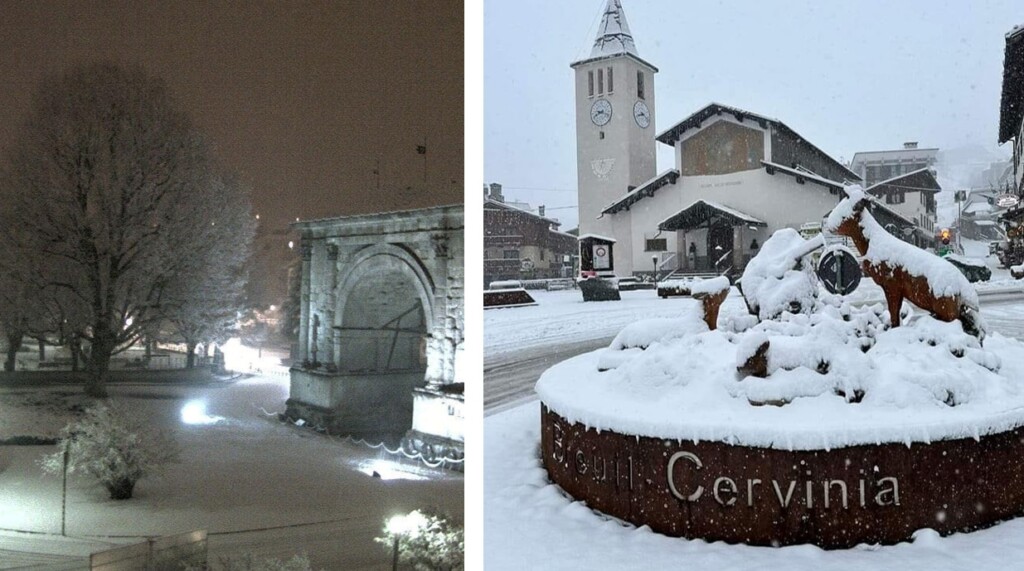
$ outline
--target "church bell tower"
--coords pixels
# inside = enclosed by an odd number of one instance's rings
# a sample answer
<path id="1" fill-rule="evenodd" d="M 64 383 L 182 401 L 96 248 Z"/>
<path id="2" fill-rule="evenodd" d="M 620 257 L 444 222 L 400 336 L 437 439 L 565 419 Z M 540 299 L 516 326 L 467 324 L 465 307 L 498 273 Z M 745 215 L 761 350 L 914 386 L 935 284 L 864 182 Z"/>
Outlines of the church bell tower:
<path id="1" fill-rule="evenodd" d="M 571 68 L 575 71 L 579 229 L 580 235 L 595 234 L 616 239 L 614 254 L 615 274 L 621 276 L 631 275 L 634 248 L 643 248 L 644 244 L 632 244 L 629 212 L 601 216 L 602 210 L 630 190 L 656 175 L 654 76 L 658 69 L 640 58 L 619 0 L 608 0 L 589 57 L 572 63 Z"/>

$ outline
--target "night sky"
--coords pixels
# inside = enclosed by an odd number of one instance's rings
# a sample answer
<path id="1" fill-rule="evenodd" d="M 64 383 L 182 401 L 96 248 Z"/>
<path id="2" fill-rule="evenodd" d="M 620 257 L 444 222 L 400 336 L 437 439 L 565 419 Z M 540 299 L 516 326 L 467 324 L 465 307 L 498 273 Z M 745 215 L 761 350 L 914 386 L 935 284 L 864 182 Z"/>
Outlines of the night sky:
<path id="1" fill-rule="evenodd" d="M 42 76 L 84 62 L 100 60 L 142 64 L 149 72 L 166 79 L 178 101 L 215 144 L 218 159 L 253 188 L 255 212 L 272 225 L 302 219 L 455 203 L 463 201 L 463 6 L 461 1 L 210 2 L 0 1 L 0 150 L 8 147 Z M 380 158 L 380 193 L 373 172 Z M 416 153 L 426 136 L 427 155 Z"/>

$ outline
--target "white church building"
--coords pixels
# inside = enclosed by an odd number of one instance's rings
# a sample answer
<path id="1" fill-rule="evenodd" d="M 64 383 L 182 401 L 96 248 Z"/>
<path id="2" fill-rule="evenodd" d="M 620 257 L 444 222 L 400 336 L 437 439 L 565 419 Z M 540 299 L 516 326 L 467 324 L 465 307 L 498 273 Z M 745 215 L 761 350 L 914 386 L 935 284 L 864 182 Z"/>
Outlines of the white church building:
<path id="1" fill-rule="evenodd" d="M 570 64 L 575 73 L 580 236 L 595 235 L 614 239 L 614 274 L 620 275 L 678 270 L 737 274 L 772 232 L 784 227 L 799 229 L 815 226 L 839 202 L 843 182 L 861 182 L 858 175 L 801 136 L 780 120 L 714 102 L 660 132 L 656 132 L 655 66 L 640 58 L 619 0 L 608 0 L 590 57 Z M 658 142 L 674 147 L 674 166 L 659 173 L 656 168 L 656 146 Z"/>

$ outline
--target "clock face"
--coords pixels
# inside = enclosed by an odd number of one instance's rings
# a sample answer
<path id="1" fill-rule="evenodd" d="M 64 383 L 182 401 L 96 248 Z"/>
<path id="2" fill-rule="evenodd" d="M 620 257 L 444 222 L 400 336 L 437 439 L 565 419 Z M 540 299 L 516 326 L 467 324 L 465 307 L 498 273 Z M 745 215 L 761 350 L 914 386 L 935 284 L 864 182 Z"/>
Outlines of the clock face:
<path id="1" fill-rule="evenodd" d="M 604 99 L 600 99 L 595 101 L 591 109 L 591 118 L 593 123 L 598 126 L 604 126 L 610 121 L 612 114 L 612 107 L 609 101 Z"/>
<path id="2" fill-rule="evenodd" d="M 637 101 L 633 107 L 634 118 L 638 126 L 642 128 L 647 128 L 650 124 L 651 119 L 649 110 L 646 104 L 642 101 Z"/>

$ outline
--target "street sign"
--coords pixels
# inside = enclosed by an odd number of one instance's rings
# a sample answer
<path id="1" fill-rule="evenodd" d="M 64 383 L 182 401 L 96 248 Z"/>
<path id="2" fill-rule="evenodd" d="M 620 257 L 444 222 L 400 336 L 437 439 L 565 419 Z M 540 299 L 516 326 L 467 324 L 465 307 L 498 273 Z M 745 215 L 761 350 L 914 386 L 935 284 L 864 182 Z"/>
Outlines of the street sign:
<path id="1" fill-rule="evenodd" d="M 1003 194 L 996 196 L 995 201 L 996 205 L 1000 208 L 1011 208 L 1016 207 L 1020 200 L 1018 196 L 1011 194 Z"/>
<path id="2" fill-rule="evenodd" d="M 830 293 L 842 295 L 849 294 L 857 288 L 861 279 L 861 269 L 853 253 L 844 247 L 835 247 L 823 253 L 818 264 L 816 273 L 825 287 Z"/>

